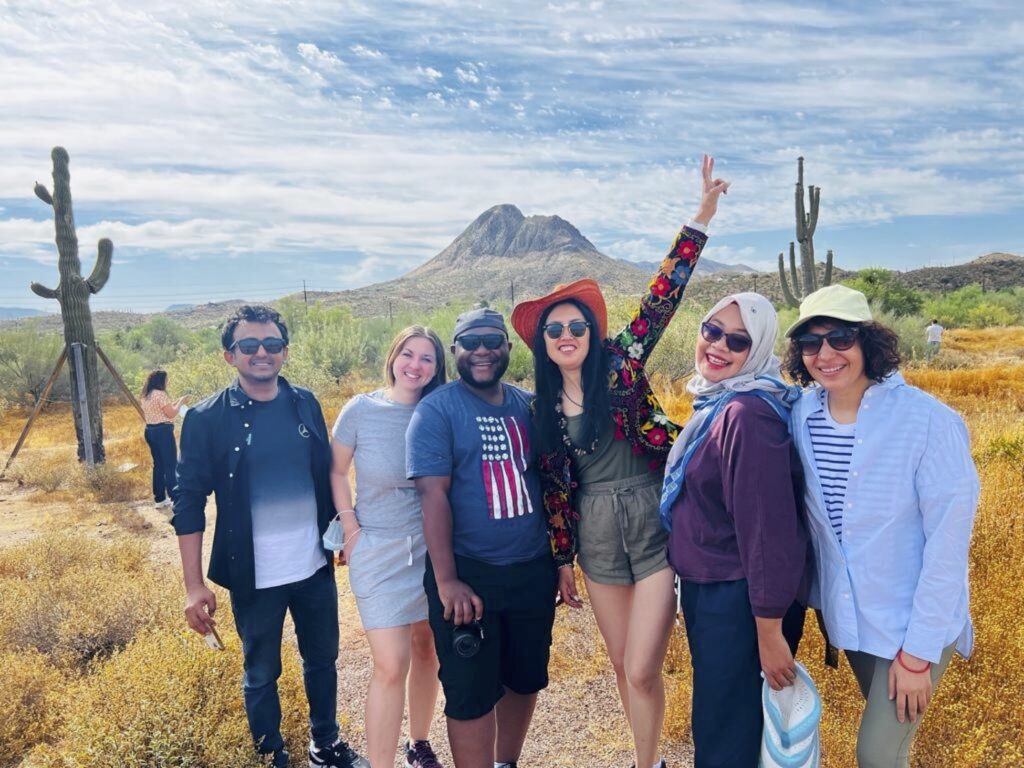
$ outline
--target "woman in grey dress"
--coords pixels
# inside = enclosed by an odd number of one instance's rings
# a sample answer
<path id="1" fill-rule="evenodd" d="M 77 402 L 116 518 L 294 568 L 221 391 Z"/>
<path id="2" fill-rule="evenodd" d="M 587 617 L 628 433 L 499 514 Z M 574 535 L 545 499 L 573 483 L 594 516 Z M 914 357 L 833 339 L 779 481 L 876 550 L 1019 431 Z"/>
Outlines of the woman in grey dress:
<path id="1" fill-rule="evenodd" d="M 332 492 L 345 533 L 344 559 L 349 565 L 350 583 L 371 650 L 373 667 L 366 703 L 365 719 L 369 761 L 374 767 L 392 766 L 399 737 L 408 682 L 410 739 L 405 743 L 406 765 L 410 768 L 441 768 L 427 740 L 438 691 L 438 663 L 427 618 L 427 604 L 423 586 L 426 550 L 422 528 L 422 514 L 414 483 L 405 478 L 405 432 L 419 399 L 447 380 L 442 342 L 434 332 L 422 326 L 411 326 L 398 333 L 386 357 L 386 388 L 355 396 L 345 405 L 333 429 Z M 357 492 L 355 505 L 348 472 L 354 461 Z"/>

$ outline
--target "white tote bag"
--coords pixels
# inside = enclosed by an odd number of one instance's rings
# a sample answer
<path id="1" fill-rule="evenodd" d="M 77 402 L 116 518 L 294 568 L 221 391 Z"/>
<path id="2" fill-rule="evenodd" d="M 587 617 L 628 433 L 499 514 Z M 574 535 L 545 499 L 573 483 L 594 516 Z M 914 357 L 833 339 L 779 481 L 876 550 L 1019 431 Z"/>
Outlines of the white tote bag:
<path id="1" fill-rule="evenodd" d="M 762 704 L 764 716 L 764 727 L 759 764 L 759 768 L 820 768 L 820 748 L 819 725 L 821 714 L 821 701 L 813 681 L 802 664 L 796 662 L 796 681 L 780 691 L 773 690 L 766 681 L 762 685 Z"/>

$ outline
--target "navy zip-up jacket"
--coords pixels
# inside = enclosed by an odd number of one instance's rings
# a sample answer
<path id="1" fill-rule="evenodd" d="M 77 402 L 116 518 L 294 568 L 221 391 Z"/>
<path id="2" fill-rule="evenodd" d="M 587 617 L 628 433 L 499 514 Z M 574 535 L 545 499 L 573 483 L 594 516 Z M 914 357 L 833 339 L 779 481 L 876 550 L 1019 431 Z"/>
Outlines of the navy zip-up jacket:
<path id="1" fill-rule="evenodd" d="M 172 524 L 178 536 L 205 531 L 206 525 L 205 507 L 209 493 L 214 492 L 217 511 L 208 575 L 209 579 L 233 592 L 245 592 L 255 590 L 255 567 L 246 452 L 250 436 L 246 407 L 252 402 L 236 379 L 232 385 L 189 409 L 182 426 L 175 501 Z M 326 425 L 320 404 L 309 390 L 291 385 L 279 376 L 278 385 L 290 395 L 300 422 L 308 428 L 312 439 L 311 468 L 317 505 L 318 526 L 322 536 L 335 513 L 330 486 L 331 450 Z M 333 567 L 333 555 L 324 549 L 325 562 Z"/>

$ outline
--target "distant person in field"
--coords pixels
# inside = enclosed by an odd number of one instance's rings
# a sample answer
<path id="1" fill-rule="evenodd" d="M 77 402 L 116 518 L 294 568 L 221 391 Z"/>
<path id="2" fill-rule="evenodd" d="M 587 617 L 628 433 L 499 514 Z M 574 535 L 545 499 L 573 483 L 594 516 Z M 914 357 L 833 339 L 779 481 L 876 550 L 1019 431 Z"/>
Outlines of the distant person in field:
<path id="1" fill-rule="evenodd" d="M 486 307 L 464 313 L 456 319 L 452 351 L 460 378 L 423 398 L 415 410 L 406 438 L 408 477 L 413 478 L 420 496 L 428 555 L 424 579 L 429 618 L 440 663 L 439 675 L 445 696 L 448 733 L 456 768 L 516 768 L 539 692 L 548 685 L 547 672 L 555 611 L 556 571 L 548 540 L 530 431 L 530 393 L 500 381 L 509 363 L 510 344 L 503 315 Z"/>
<path id="2" fill-rule="evenodd" d="M 167 385 L 167 373 L 163 370 L 154 370 L 147 377 L 141 392 L 141 404 L 146 423 L 144 435 L 153 460 L 152 483 L 152 490 L 156 508 L 171 506 L 175 492 L 175 470 L 177 459 L 177 448 L 175 440 L 173 421 L 188 400 L 187 396 L 183 396 L 172 402 L 166 391 Z"/>
<path id="3" fill-rule="evenodd" d="M 365 706 L 365 725 L 370 765 L 392 766 L 401 728 L 408 684 L 409 737 L 404 746 L 406 768 L 441 768 L 428 738 L 438 691 L 438 662 L 432 633 L 427 621 L 427 600 L 423 585 L 426 555 L 422 512 L 414 481 L 406 478 L 405 438 L 407 429 L 419 400 L 446 382 L 444 347 L 436 333 L 422 326 L 410 326 L 397 334 L 387 353 L 384 372 L 387 386 L 369 393 L 357 395 L 346 403 L 333 428 L 333 466 L 331 476 L 334 501 L 344 532 L 344 561 L 348 563 L 350 583 L 371 650 L 374 665 Z M 354 461 L 356 495 L 348 477 Z"/>
<path id="4" fill-rule="evenodd" d="M 857 741 L 857 757 L 860 768 L 907 766 L 911 744 L 935 689 L 954 652 L 969 656 L 974 642 L 968 602 L 968 549 L 980 490 L 967 431 L 960 416 L 931 396 L 905 382 L 899 371 L 899 339 L 894 332 L 874 321 L 863 293 L 835 284 L 808 295 L 801 304 L 799 318 L 787 332 L 790 342 L 785 365 L 792 378 L 809 387 L 793 409 L 792 430 L 806 476 L 805 499 L 818 576 L 811 603 L 819 600 L 830 644 L 845 650 L 866 703 Z"/>
<path id="5" fill-rule="evenodd" d="M 945 329 L 939 324 L 937 319 L 933 319 L 930 324 L 926 329 L 927 349 L 927 360 L 931 360 L 939 353 L 941 344 L 942 336 Z"/>
<path id="6" fill-rule="evenodd" d="M 775 691 L 792 685 L 797 673 L 794 658 L 801 636 L 806 608 L 810 558 L 809 539 L 802 509 L 803 475 L 789 431 L 790 408 L 800 391 L 782 381 L 779 360 L 773 353 L 779 326 L 772 302 L 757 293 L 739 293 L 721 299 L 702 319 L 695 349 L 695 373 L 686 386 L 694 398 L 694 411 L 668 456 L 661 513 L 669 533 L 668 558 L 680 580 L 680 599 L 693 668 L 692 723 L 695 767 L 758 765 L 763 733 L 762 675 Z"/>
<path id="7" fill-rule="evenodd" d="M 202 572 L 202 538 L 206 527 L 205 506 L 211 491 L 216 497 L 217 517 L 208 574 L 210 579 L 229 591 L 236 629 L 241 640 L 244 663 L 243 692 L 248 723 L 259 754 L 274 768 L 287 767 L 289 756 L 280 730 L 281 710 L 276 682 L 281 672 L 281 648 L 285 614 L 291 614 L 302 660 L 311 736 L 308 748 L 309 765 L 333 768 L 370 768 L 339 736 L 336 663 L 339 643 L 337 590 L 333 572 L 333 555 L 324 548 L 321 538 L 335 514 L 330 485 L 331 447 L 320 404 L 310 391 L 289 384 L 279 373 L 288 355 L 288 329 L 276 311 L 264 306 L 242 306 L 226 320 L 221 338 L 226 362 L 238 371 L 234 383 L 190 409 L 183 424 L 173 525 L 177 533 L 187 593 L 185 615 L 191 629 L 208 635 L 215 623 L 216 595 L 206 586 Z"/>
<path id="8" fill-rule="evenodd" d="M 703 156 L 703 193 L 698 211 L 678 235 L 630 320 L 615 336 L 608 338 L 605 301 L 595 280 L 584 279 L 556 288 L 551 294 L 518 304 L 512 314 L 513 328 L 534 353 L 536 390 L 533 417 L 537 435 L 545 512 L 558 571 L 559 598 L 572 607 L 581 607 L 573 564 L 577 554 L 597 622 L 613 666 L 621 702 L 633 736 L 637 767 L 662 766 L 658 746 L 666 706 L 662 670 L 675 613 L 674 577 L 666 556 L 667 535 L 658 516 L 665 459 L 680 428 L 669 420 L 653 394 L 644 365 L 676 311 L 707 238 L 705 231 L 729 182 L 713 177 L 713 158 Z"/>

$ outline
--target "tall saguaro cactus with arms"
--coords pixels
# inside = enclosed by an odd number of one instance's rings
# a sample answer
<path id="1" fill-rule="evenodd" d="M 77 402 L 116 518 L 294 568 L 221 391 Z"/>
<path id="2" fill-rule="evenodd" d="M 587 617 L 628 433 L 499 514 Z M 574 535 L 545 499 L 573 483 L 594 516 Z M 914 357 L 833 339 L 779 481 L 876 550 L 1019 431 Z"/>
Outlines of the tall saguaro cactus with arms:
<path id="1" fill-rule="evenodd" d="M 87 404 L 88 425 L 83 425 L 83 418 L 79 408 L 73 408 L 79 460 L 86 459 L 86 434 L 90 438 L 92 458 L 98 463 L 104 460 L 101 405 L 99 391 L 96 345 L 89 303 L 90 296 L 100 291 L 109 278 L 113 246 L 109 239 L 99 240 L 97 262 L 88 278 L 82 277 L 72 206 L 68 153 L 63 147 L 55 147 L 51 154 L 53 165 L 53 192 L 52 196 L 43 184 L 36 183 L 34 190 L 38 197 L 53 208 L 58 254 L 59 283 L 55 289 L 33 282 L 30 289 L 42 298 L 56 299 L 60 305 L 68 356 L 73 402 L 78 403 L 82 398 L 80 382 L 84 382 L 84 399 Z M 81 344 L 81 357 L 72 353 L 74 344 Z"/>
<path id="2" fill-rule="evenodd" d="M 797 307 L 803 298 L 817 289 L 831 284 L 833 263 L 832 249 L 827 251 L 825 273 L 820 284 L 817 279 L 813 240 L 818 218 L 821 187 L 808 186 L 809 213 L 804 203 L 804 157 L 798 157 L 798 178 L 795 194 L 796 240 L 800 246 L 800 271 L 797 270 L 795 243 L 790 241 L 789 258 L 792 287 L 785 273 L 784 253 L 779 253 L 778 266 L 782 291 L 786 301 L 790 306 Z"/>

